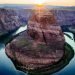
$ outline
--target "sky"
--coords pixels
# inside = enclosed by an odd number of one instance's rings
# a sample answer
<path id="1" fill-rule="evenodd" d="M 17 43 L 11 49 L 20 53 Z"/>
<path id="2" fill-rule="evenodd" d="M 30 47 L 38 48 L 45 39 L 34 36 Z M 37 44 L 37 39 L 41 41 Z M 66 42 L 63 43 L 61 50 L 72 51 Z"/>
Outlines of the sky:
<path id="1" fill-rule="evenodd" d="M 75 6 L 75 0 L 0 0 L 0 4 L 43 4 L 41 3 L 45 4 L 52 5 L 65 6 Z"/>

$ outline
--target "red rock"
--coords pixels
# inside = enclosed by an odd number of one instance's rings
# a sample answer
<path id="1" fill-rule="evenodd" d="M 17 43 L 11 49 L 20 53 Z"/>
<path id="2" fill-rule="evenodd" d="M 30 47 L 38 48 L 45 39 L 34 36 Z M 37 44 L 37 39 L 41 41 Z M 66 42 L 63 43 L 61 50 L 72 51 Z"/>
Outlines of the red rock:
<path id="1" fill-rule="evenodd" d="M 19 17 L 16 12 L 16 10 L 10 9 L 0 8 L 0 35 L 7 33 L 10 31 L 14 30 L 20 27 L 21 26 L 22 26 L 21 22 L 19 21 Z"/>
<path id="2" fill-rule="evenodd" d="M 6 46 L 6 53 L 12 60 L 16 60 L 18 63 L 16 65 L 18 65 L 18 67 L 19 67 L 26 70 L 34 70 L 40 68 L 46 67 L 53 64 L 57 62 L 63 57 L 64 51 L 64 44 L 65 42 L 63 34 L 60 27 L 57 23 L 53 14 L 49 12 L 47 11 L 49 10 L 41 10 L 43 11 L 39 12 L 34 11 L 34 12 L 30 18 L 28 22 L 28 27 L 27 31 L 26 31 L 22 33 L 10 43 Z M 21 63 L 19 66 L 18 62 L 19 63 Z"/>
<path id="3" fill-rule="evenodd" d="M 44 43 L 52 45 L 52 46 L 55 45 L 57 46 L 57 43 L 61 45 L 63 50 L 64 41 L 64 37 L 62 31 L 60 27 L 57 23 L 53 14 L 47 10 L 44 10 L 43 12 L 43 10 L 39 12 L 37 11 L 39 10 L 35 11 L 38 13 L 35 13 L 33 14 L 28 22 L 28 34 L 36 41 L 40 42 L 44 42 Z"/>

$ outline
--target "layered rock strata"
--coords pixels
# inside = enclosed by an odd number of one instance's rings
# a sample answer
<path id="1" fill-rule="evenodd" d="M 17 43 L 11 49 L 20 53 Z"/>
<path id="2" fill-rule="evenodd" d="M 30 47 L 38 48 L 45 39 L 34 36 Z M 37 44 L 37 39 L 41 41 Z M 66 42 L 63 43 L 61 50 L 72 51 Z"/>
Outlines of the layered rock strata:
<path id="1" fill-rule="evenodd" d="M 4 34 L 9 32 L 10 31 L 14 30 L 20 27 L 21 25 L 22 27 L 22 24 L 19 19 L 19 17 L 16 12 L 16 10 L 10 9 L 0 8 L 0 35 L 4 35 Z"/>
<path id="2" fill-rule="evenodd" d="M 22 33 L 16 38 L 12 41 L 6 46 L 6 53 L 13 61 L 17 61 L 18 67 L 20 67 L 26 70 L 33 70 L 42 68 L 45 69 L 45 67 L 49 67 L 48 66 L 53 64 L 57 62 L 63 57 L 64 51 L 64 46 L 65 42 L 63 33 L 61 29 L 60 24 L 59 26 L 55 18 L 55 17 L 52 12 L 47 11 L 49 10 L 44 9 L 43 10 L 39 10 L 33 11 L 35 12 L 31 15 L 29 21 L 28 19 L 28 23 L 27 30 Z M 20 63 L 19 65 L 18 63 L 19 63 Z"/>

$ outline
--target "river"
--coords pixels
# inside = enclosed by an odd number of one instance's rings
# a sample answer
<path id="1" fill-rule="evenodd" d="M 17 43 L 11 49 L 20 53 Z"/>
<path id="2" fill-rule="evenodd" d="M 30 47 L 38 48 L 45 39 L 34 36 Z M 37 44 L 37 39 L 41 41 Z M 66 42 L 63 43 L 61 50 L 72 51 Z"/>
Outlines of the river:
<path id="1" fill-rule="evenodd" d="M 26 75 L 28 74 L 21 71 L 17 70 L 12 62 L 7 56 L 5 53 L 5 44 L 1 42 L 0 45 L 0 75 Z M 64 68 L 57 72 L 51 75 L 75 75 L 75 56 L 74 56 L 69 63 L 69 64 L 64 67 Z M 73 36 L 73 34 L 69 32 L 64 32 L 67 34 L 70 36 L 71 36 L 72 39 L 71 39 L 66 35 L 64 35 L 66 43 L 67 42 L 70 46 L 71 44 L 71 46 L 73 49 L 75 53 L 75 44 Z M 19 28 L 16 32 L 11 35 L 14 36 L 27 29 L 27 26 Z"/>

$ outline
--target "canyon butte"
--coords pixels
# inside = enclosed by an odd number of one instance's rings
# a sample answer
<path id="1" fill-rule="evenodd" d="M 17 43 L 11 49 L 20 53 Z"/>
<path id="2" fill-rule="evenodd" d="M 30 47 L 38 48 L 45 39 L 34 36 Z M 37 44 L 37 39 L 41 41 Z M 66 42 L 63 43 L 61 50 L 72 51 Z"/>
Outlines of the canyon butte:
<path id="1" fill-rule="evenodd" d="M 37 70 L 36 71 L 41 69 L 44 70 L 46 68 L 50 67 L 50 65 L 52 65 L 60 61 L 62 58 L 64 54 L 64 49 L 65 41 L 63 33 L 59 24 L 58 24 L 56 19 L 53 13 L 46 9 L 36 9 L 38 10 L 34 10 L 34 11 L 31 15 L 28 21 L 27 30 L 23 32 L 17 37 L 9 43 L 7 44 L 6 49 L 6 54 L 7 54 L 9 58 L 11 58 L 14 63 L 18 69 L 19 68 L 21 69 L 19 70 L 28 71 L 33 71 Z"/>

